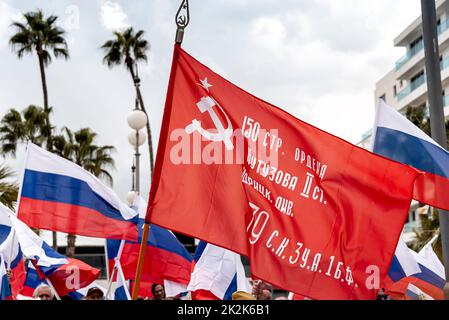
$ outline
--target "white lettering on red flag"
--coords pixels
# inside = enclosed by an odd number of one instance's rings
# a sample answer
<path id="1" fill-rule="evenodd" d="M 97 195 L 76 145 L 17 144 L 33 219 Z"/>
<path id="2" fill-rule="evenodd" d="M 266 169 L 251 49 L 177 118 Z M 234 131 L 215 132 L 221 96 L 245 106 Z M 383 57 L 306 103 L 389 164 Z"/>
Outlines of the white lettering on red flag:
<path id="1" fill-rule="evenodd" d="M 193 236 L 249 257 L 253 275 L 289 291 L 315 299 L 374 299 L 391 262 L 410 204 L 414 180 L 420 173 L 412 168 L 373 154 L 299 120 L 280 109 L 253 96 L 224 79 L 197 61 L 176 45 L 174 58 L 147 217 L 153 223 L 172 230 Z"/>

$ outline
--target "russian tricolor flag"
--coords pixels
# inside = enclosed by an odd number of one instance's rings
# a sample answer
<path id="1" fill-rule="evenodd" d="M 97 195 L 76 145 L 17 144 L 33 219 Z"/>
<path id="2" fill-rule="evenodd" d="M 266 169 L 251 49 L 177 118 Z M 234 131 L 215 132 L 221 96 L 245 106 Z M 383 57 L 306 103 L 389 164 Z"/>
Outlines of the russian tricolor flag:
<path id="1" fill-rule="evenodd" d="M 10 280 L 10 284 L 13 297 L 16 297 L 22 289 L 25 278 L 25 268 L 23 260 L 23 256 L 17 238 L 15 237 L 9 216 L 14 213 L 0 202 L 0 254 L 3 255 L 6 268 L 11 270 L 12 274 L 12 278 Z"/>
<path id="2" fill-rule="evenodd" d="M 421 269 L 413 254 L 404 241 L 400 239 L 397 246 L 393 259 L 388 272 L 388 276 L 393 282 L 397 282 L 404 278 L 421 272 Z"/>
<path id="3" fill-rule="evenodd" d="M 231 300 L 233 292 L 240 291 L 251 293 L 251 288 L 249 282 L 246 278 L 244 268 L 239 255 L 229 250 L 201 241 L 198 246 L 194 258 L 194 264 L 189 285 L 187 289 L 191 292 L 192 300 Z"/>
<path id="4" fill-rule="evenodd" d="M 10 285 L 7 276 L 5 264 L 5 260 L 4 260 L 2 255 L 0 255 L 0 300 L 12 300 L 12 295 Z"/>
<path id="5" fill-rule="evenodd" d="M 443 289 L 445 284 L 445 278 L 444 267 L 432 248 L 432 244 L 435 239 L 432 239 L 418 254 L 409 248 L 409 252 L 413 260 L 418 264 L 420 271 L 406 276 L 395 282 L 390 281 L 386 281 L 387 287 L 386 293 L 396 299 L 401 299 L 406 295 L 409 284 L 412 284 L 435 299 L 440 300 L 444 299 Z"/>
<path id="6" fill-rule="evenodd" d="M 411 300 L 435 300 L 434 298 L 430 296 L 414 285 L 413 284 L 409 284 L 406 293 L 406 297 L 407 297 Z"/>
<path id="7" fill-rule="evenodd" d="M 180 285 L 174 290 L 166 290 L 167 294 L 171 296 L 181 293 L 183 288 L 185 289 L 190 280 L 190 276 L 192 257 L 183 244 L 179 242 L 175 235 L 170 231 L 155 225 L 151 225 L 146 248 L 145 259 L 142 271 L 142 282 L 163 284 L 167 281 L 173 282 Z M 139 252 L 147 204 L 143 198 L 139 196 L 134 201 L 133 208 L 139 212 L 139 222 L 138 224 L 139 236 L 138 242 L 125 241 L 120 259 L 121 266 L 126 279 L 131 280 L 135 280 L 135 274 Z M 121 241 L 111 240 L 107 240 L 107 253 L 109 265 L 109 270 L 112 270 L 118 253 Z"/>
<path id="8" fill-rule="evenodd" d="M 417 169 L 424 171 L 426 173 L 418 176 L 414 187 L 413 198 L 423 203 L 449 211 L 449 153 L 441 147 L 433 140 L 417 127 L 394 109 L 386 104 L 383 100 L 379 100 L 376 110 L 376 118 L 373 133 L 373 152 L 402 163 L 407 164 Z"/>
<path id="9" fill-rule="evenodd" d="M 66 295 L 70 292 L 75 291 L 87 286 L 99 276 L 100 270 L 94 268 L 79 260 L 65 257 L 54 250 L 42 239 L 35 234 L 28 226 L 11 214 L 10 218 L 22 251 L 25 257 L 31 260 L 40 278 L 49 280 L 58 294 L 62 296 Z"/>
<path id="10" fill-rule="evenodd" d="M 29 142 L 27 149 L 26 164 L 19 202 L 18 217 L 31 227 L 92 237 L 118 239 L 137 240 L 137 216 L 136 212 L 123 203 L 116 194 L 96 177 L 74 163 L 47 151 Z"/>
<path id="11" fill-rule="evenodd" d="M 117 276 L 117 280 L 115 284 L 114 296 L 114 300 L 132 300 L 129 291 L 129 281 L 126 281 L 122 272 L 119 269 L 119 272 Z"/>
<path id="12" fill-rule="evenodd" d="M 20 293 L 21 296 L 28 297 L 33 297 L 34 290 L 36 289 L 39 284 L 43 283 L 47 284 L 48 283 L 44 280 L 46 279 L 41 279 L 35 267 L 31 261 L 29 261 L 23 288 Z"/>

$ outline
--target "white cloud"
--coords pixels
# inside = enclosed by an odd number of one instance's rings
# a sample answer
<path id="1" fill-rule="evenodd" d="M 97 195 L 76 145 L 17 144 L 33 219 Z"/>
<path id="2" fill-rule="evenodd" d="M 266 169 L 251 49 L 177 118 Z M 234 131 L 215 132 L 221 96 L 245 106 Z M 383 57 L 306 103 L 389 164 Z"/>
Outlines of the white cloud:
<path id="1" fill-rule="evenodd" d="M 405 48 L 393 48 L 393 38 L 420 14 L 420 1 L 400 0 L 361 1 L 357 0 L 258 0 L 218 0 L 214 1 L 190 1 L 191 21 L 185 32 L 183 48 L 199 60 L 237 85 L 261 98 L 322 129 L 355 143 L 372 126 L 375 82 L 394 67 L 394 62 L 405 53 Z M 95 1 L 79 1 L 81 25 L 79 31 L 68 30 L 67 38 L 76 40 L 76 46 L 70 45 L 72 60 L 55 60 L 47 69 L 50 104 L 55 107 L 52 121 L 59 127 L 66 125 L 74 130 L 87 126 L 98 132 L 99 144 L 111 144 L 117 147 L 114 189 L 124 198 L 131 185 L 130 169 L 133 151 L 127 140 L 128 129 L 126 118 L 134 103 L 135 93 L 129 74 L 124 68 L 109 69 L 101 63 L 102 52 L 97 48 L 110 37 L 110 29 L 120 29 L 132 24 L 137 29 L 145 30 L 145 37 L 151 44 L 148 65 L 140 64 L 140 73 L 145 104 L 149 113 L 155 150 L 158 139 L 169 74 L 176 27 L 173 19 L 180 2 L 163 0 L 144 1 L 99 0 Z M 12 106 L 21 109 L 30 104 L 42 105 L 42 93 L 38 64 L 34 57 L 27 57 L 19 61 L 7 46 L 7 38 L 13 31 L 8 27 L 17 8 L 24 12 L 36 9 L 28 1 L 0 0 L 0 51 L 3 45 L 0 78 L 0 115 Z M 150 182 L 147 145 L 141 148 L 141 194 L 148 194 Z M 41 1 L 35 1 L 47 14 L 54 13 L 64 19 L 69 1 Z M 22 160 L 10 160 L 17 172 Z M 24 80 L 28 84 L 24 92 Z"/>
<path id="2" fill-rule="evenodd" d="M 10 24 L 14 21 L 22 21 L 21 15 L 17 9 L 13 8 L 5 2 L 0 1 L 0 40 L 1 38 L 0 45 L 0 49 L 2 49 L 8 45 L 8 39 L 11 33 L 10 29 Z"/>
<path id="3" fill-rule="evenodd" d="M 285 28 L 278 15 L 273 17 L 261 17 L 254 20 L 252 24 L 252 37 L 254 37 L 256 42 L 263 44 L 266 48 L 274 50 L 279 46 L 286 37 L 287 33 Z"/>
<path id="4" fill-rule="evenodd" d="M 101 19 L 104 26 L 105 27 L 110 30 L 116 30 L 125 28 L 129 26 L 129 24 L 127 20 L 128 18 L 127 14 L 123 10 L 119 4 L 115 2 L 106 1 L 101 7 Z"/>

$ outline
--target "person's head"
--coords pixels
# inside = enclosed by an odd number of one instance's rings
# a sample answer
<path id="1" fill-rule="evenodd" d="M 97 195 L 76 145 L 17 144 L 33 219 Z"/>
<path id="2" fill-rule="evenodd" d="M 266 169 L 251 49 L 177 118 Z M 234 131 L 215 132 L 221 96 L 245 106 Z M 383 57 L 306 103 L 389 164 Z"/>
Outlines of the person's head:
<path id="1" fill-rule="evenodd" d="M 387 296 L 388 297 L 385 293 L 385 289 L 381 288 L 383 289 L 381 289 L 378 291 L 377 300 L 387 300 Z"/>
<path id="2" fill-rule="evenodd" d="M 104 294 L 102 290 L 100 288 L 96 287 L 93 287 L 89 289 L 85 298 L 85 300 L 103 300 L 104 296 Z"/>
<path id="3" fill-rule="evenodd" d="M 152 293 L 154 297 L 154 300 L 161 300 L 165 298 L 165 289 L 163 285 L 159 284 L 153 284 L 151 288 Z"/>
<path id="4" fill-rule="evenodd" d="M 259 300 L 272 300 L 272 294 L 270 290 L 266 289 L 264 289 L 264 291 L 263 289 Z"/>
<path id="5" fill-rule="evenodd" d="M 52 300 L 54 296 L 54 295 L 51 289 L 48 285 L 44 284 L 39 284 L 34 291 L 33 296 L 34 299 L 43 300 Z"/>

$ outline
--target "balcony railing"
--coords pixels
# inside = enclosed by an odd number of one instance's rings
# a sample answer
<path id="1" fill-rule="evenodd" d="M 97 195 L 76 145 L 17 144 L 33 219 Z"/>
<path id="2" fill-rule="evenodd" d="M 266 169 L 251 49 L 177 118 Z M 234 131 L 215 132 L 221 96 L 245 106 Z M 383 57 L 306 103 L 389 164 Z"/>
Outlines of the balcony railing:
<path id="1" fill-rule="evenodd" d="M 396 62 L 396 70 L 398 70 L 413 57 L 424 48 L 424 44 L 423 40 L 420 40 L 414 47 L 407 52 L 405 56 L 404 56 Z"/>
<path id="2" fill-rule="evenodd" d="M 425 74 L 423 74 L 412 82 L 411 84 L 399 92 L 396 97 L 397 101 L 401 101 L 403 99 L 426 82 L 426 78 Z M 440 70 L 444 70 L 448 68 L 449 66 L 449 56 L 448 56 L 440 62 Z"/>
<path id="3" fill-rule="evenodd" d="M 415 45 L 415 46 L 406 53 L 406 55 L 399 59 L 396 63 L 396 70 L 398 70 L 406 63 L 424 48 L 424 43 L 422 39 Z M 437 29 L 438 35 L 442 34 L 444 32 L 449 29 L 449 18 L 441 22 Z"/>
<path id="4" fill-rule="evenodd" d="M 397 94 L 397 100 L 400 101 L 426 82 L 426 78 L 425 74 L 423 74 L 415 80 L 408 86 L 402 90 Z"/>

